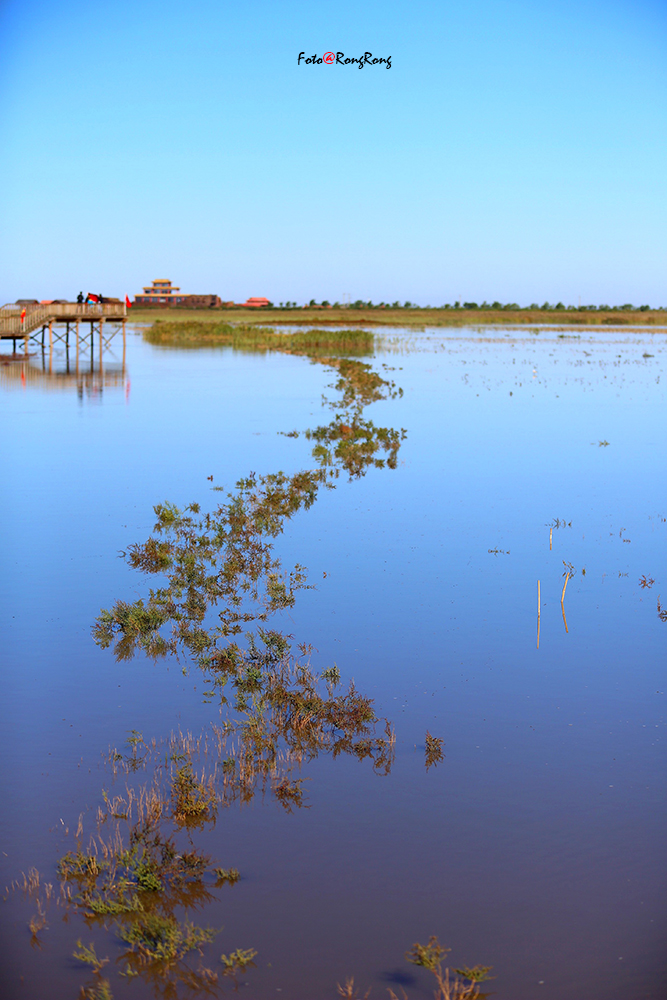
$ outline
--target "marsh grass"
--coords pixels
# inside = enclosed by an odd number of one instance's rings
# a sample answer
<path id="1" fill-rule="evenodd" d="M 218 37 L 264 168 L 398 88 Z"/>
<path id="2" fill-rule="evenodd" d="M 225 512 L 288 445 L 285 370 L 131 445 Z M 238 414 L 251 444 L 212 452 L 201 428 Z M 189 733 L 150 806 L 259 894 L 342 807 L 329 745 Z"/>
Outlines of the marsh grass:
<path id="1" fill-rule="evenodd" d="M 370 466 L 380 469 L 386 466 L 391 469 L 396 469 L 399 448 L 406 435 L 404 430 L 399 431 L 392 428 L 378 428 L 370 421 L 356 417 L 346 424 L 344 415 L 338 415 L 330 424 L 304 432 L 307 438 L 316 442 L 312 456 L 325 468 L 336 468 L 339 464 L 345 467 L 351 478 L 358 478 L 364 475 Z M 386 457 L 381 457 L 383 451 Z"/>
<path id="2" fill-rule="evenodd" d="M 353 329 L 341 330 L 314 329 L 297 333 L 280 333 L 269 327 L 249 325 L 234 325 L 224 322 L 210 323 L 195 321 L 174 322 L 158 320 L 142 334 L 150 344 L 169 346 L 190 347 L 219 345 L 232 347 L 238 351 L 261 352 L 276 351 L 313 357 L 326 354 L 333 355 L 337 354 L 358 356 L 371 355 L 374 349 L 374 336 L 370 331 Z"/>
<path id="3" fill-rule="evenodd" d="M 31 934 L 31 943 L 33 947 L 41 948 L 42 942 L 39 936 L 42 931 L 48 928 L 47 911 L 53 897 L 53 883 L 42 883 L 40 874 L 35 867 L 30 867 L 27 873 L 23 872 L 22 877 L 13 881 L 6 889 L 5 901 L 9 899 L 12 893 L 20 892 L 26 900 L 35 905 L 37 911 L 28 918 L 28 928 Z"/>
<path id="4" fill-rule="evenodd" d="M 90 984 L 81 987 L 79 994 L 79 1000 L 113 1000 L 113 994 L 111 990 L 111 984 L 109 980 L 105 978 L 99 978 L 98 980 Z"/>
<path id="5" fill-rule="evenodd" d="M 94 943 L 92 943 L 88 946 L 83 945 L 80 939 L 77 942 L 77 950 L 74 951 L 73 956 L 76 960 L 90 966 L 94 973 L 99 973 L 101 970 L 109 961 L 108 957 L 101 959 L 96 954 Z"/>
<path id="6" fill-rule="evenodd" d="M 170 309 L 158 310 L 134 306 L 128 318 L 133 322 L 155 324 L 156 320 L 163 320 L 172 325 L 185 324 L 219 325 L 224 315 L 225 325 L 239 324 L 244 326 L 263 325 L 317 326 L 325 329 L 329 326 L 371 326 L 412 328 L 435 327 L 522 326 L 551 325 L 560 326 L 628 326 L 639 327 L 667 325 L 667 318 L 663 310 L 581 309 L 515 308 L 462 308 L 376 307 L 316 309 L 231 309 L 198 311 Z"/>
<path id="7" fill-rule="evenodd" d="M 304 805 L 302 782 L 293 772 L 320 753 L 347 754 L 370 760 L 376 772 L 387 773 L 392 763 L 395 737 L 388 722 L 380 734 L 371 700 L 360 695 L 351 684 L 347 692 L 339 693 L 340 677 L 337 668 L 318 678 L 309 667 L 310 648 L 303 645 L 295 655 L 285 635 L 260 629 L 247 636 L 247 648 L 225 649 L 207 669 L 221 674 L 234 692 L 235 717 L 195 735 L 190 732 L 172 734 L 166 741 L 145 740 L 141 733 L 131 731 L 125 752 L 112 748 L 107 758 L 115 776 L 134 779 L 143 771 L 149 779 L 139 786 L 127 784 L 123 793 L 104 792 L 95 817 L 96 830 L 84 845 L 82 819 L 77 826 L 77 845 L 59 860 L 58 875 L 66 891 L 61 892 L 62 904 L 82 916 L 89 926 L 96 924 L 113 929 L 118 940 L 128 947 L 119 960 L 127 966 L 124 975 L 138 975 L 164 992 L 186 982 L 192 990 L 212 990 L 218 974 L 203 966 L 193 969 L 190 957 L 210 944 L 217 931 L 192 923 L 187 911 L 207 905 L 214 897 L 211 889 L 239 881 L 239 870 L 215 867 L 209 857 L 179 842 L 178 837 L 214 823 L 219 809 L 235 802 L 248 803 L 258 792 L 269 793 L 287 813 Z M 251 951 L 236 950 L 228 958 L 239 960 L 222 970 L 223 977 L 236 974 Z M 80 959 L 94 965 L 95 956 L 79 946 Z M 26 885 L 36 887 L 40 881 L 36 872 L 26 879 Z"/>
<path id="8" fill-rule="evenodd" d="M 180 923 L 157 912 L 149 912 L 141 920 L 119 928 L 119 937 L 130 945 L 142 964 L 155 963 L 170 965 L 180 961 L 189 952 L 196 950 L 200 952 L 203 944 L 211 942 L 217 932 L 212 929 L 197 927 L 187 921 Z"/>
<path id="9" fill-rule="evenodd" d="M 396 468 L 398 451 L 406 431 L 376 426 L 361 415 L 368 404 L 400 396 L 401 390 L 359 360 L 323 358 L 339 375 L 334 387 L 341 397 L 327 403 L 337 411 L 331 424 L 304 432 L 315 443 L 312 454 L 318 467 L 288 476 L 281 472 L 260 476 L 253 473 L 239 480 L 224 502 L 208 513 L 196 501 L 181 509 L 168 502 L 156 504 L 154 534 L 145 543 L 129 545 L 125 557 L 130 566 L 147 574 L 164 576 L 168 585 L 152 590 L 132 603 L 119 599 L 111 609 L 103 609 L 92 631 L 96 642 L 104 648 L 113 644 L 117 660 L 129 660 L 140 649 L 155 659 L 184 650 L 198 661 L 217 653 L 219 641 L 294 605 L 296 592 L 308 587 L 305 568 L 297 563 L 288 574 L 273 553 L 274 540 L 283 532 L 285 523 L 300 511 L 310 509 L 322 488 L 333 488 L 335 479 L 344 469 L 352 480 L 363 476 L 371 468 Z M 207 612 L 220 604 L 218 627 L 212 630 L 204 626 Z M 165 636 L 163 627 L 171 626 L 171 637 Z"/>
<path id="10" fill-rule="evenodd" d="M 473 1000 L 480 995 L 479 984 L 490 979 L 491 967 L 477 966 L 470 968 L 455 969 L 452 976 L 448 967 L 443 970 L 443 959 L 451 949 L 441 946 L 437 937 L 432 936 L 426 945 L 416 942 L 406 954 L 406 958 L 410 963 L 429 970 L 436 980 L 437 987 L 434 994 L 435 1000 Z M 397 1000 L 394 993 L 390 990 L 391 1000 Z"/>
<path id="11" fill-rule="evenodd" d="M 226 883 L 231 884 L 237 883 L 241 877 L 239 871 L 235 868 L 227 869 L 216 867 L 213 870 L 217 878 L 217 884 L 221 885 Z"/>
<path id="12" fill-rule="evenodd" d="M 134 790 L 128 786 L 125 796 L 104 797 L 105 808 L 98 807 L 97 830 L 85 848 L 81 845 L 61 858 L 58 868 L 60 878 L 75 890 L 63 895 L 63 905 L 84 916 L 87 924 L 113 928 L 118 941 L 127 946 L 119 961 L 125 964 L 124 976 L 142 975 L 166 996 L 174 996 L 177 983 L 201 983 L 201 972 L 186 964 L 185 959 L 211 942 L 217 932 L 210 928 L 198 927 L 187 918 L 187 910 L 200 907 L 214 898 L 205 881 L 206 872 L 210 869 L 210 859 L 196 851 L 179 848 L 175 841 L 179 814 L 170 811 L 168 796 L 161 791 L 157 774 L 152 786 Z M 75 957 L 98 973 L 106 960 L 98 959 L 94 946 L 84 947 L 79 940 Z M 173 783 L 180 790 L 178 770 Z M 167 768 L 163 771 L 168 782 L 171 776 Z M 178 916 L 184 909 L 186 917 Z"/>
<path id="13" fill-rule="evenodd" d="M 343 985 L 337 983 L 337 989 L 338 995 L 348 1000 L 362 1000 L 354 982 L 354 977 L 348 977 Z M 363 1000 L 367 1000 L 370 995 L 371 990 L 367 990 L 363 996 Z"/>
<path id="14" fill-rule="evenodd" d="M 222 976 L 232 977 L 236 988 L 238 985 L 238 975 L 242 972 L 249 968 L 255 967 L 254 959 L 257 955 L 256 949 L 237 949 L 228 955 L 223 953 L 220 957 L 223 968 Z"/>
<path id="15" fill-rule="evenodd" d="M 432 736 L 428 730 L 425 737 L 425 765 L 427 772 L 431 766 L 437 766 L 437 764 L 444 759 L 444 753 L 442 749 L 444 741 L 440 738 Z"/>
<path id="16" fill-rule="evenodd" d="M 214 820 L 218 798 L 215 786 L 215 774 L 207 776 L 202 772 L 200 778 L 194 773 L 192 764 L 188 762 L 177 770 L 172 783 L 172 802 L 173 816 L 178 824 L 188 827 L 199 827 Z"/>
<path id="17" fill-rule="evenodd" d="M 442 946 L 436 936 L 432 936 L 426 945 L 416 942 L 404 956 L 411 964 L 425 969 L 433 975 L 436 985 L 433 997 L 437 1000 L 481 1000 L 489 995 L 480 993 L 480 984 L 491 979 L 491 967 L 477 965 L 471 968 L 465 967 L 451 970 L 447 967 L 443 968 L 443 961 L 446 955 L 451 949 Z M 355 986 L 353 976 L 345 980 L 344 986 L 338 984 L 337 989 L 339 996 L 353 1000 L 360 1000 L 360 995 Z M 408 1000 L 405 990 L 401 990 L 402 998 L 399 998 L 392 988 L 388 988 L 390 1000 Z M 364 1000 L 370 995 L 370 990 L 364 994 Z"/>

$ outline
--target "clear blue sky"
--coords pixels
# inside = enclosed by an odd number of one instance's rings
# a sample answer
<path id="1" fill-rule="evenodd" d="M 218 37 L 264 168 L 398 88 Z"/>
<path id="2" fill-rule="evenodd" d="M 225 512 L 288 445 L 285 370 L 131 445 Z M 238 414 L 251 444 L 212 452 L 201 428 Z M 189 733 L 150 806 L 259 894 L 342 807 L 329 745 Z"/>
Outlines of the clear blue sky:
<path id="1" fill-rule="evenodd" d="M 667 4 L 662 0 L 430 0 L 246 1 L 118 0 L 4 0 L 0 5 L 0 299 L 71 297 L 80 290 L 133 295 L 154 277 L 169 277 L 186 292 L 214 292 L 233 300 L 263 294 L 274 300 L 341 299 L 406 300 L 435 305 L 454 300 L 595 302 L 667 305 Z M 393 67 L 296 66 L 301 52 L 391 56 Z"/>

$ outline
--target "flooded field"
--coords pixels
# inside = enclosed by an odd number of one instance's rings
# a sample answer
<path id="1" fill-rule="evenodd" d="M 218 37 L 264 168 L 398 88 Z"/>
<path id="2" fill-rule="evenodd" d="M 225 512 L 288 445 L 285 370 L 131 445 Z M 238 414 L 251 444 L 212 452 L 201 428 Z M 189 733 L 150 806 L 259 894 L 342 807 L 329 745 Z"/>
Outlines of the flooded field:
<path id="1" fill-rule="evenodd" d="M 667 638 L 667 442 L 664 434 L 666 331 L 536 329 L 357 333 L 338 349 L 295 336 L 289 354 L 268 342 L 237 346 L 149 343 L 138 331 L 78 372 L 63 352 L 0 365 L 5 535 L 2 586 L 3 655 L 0 990 L 7 1000 L 218 996 L 238 990 L 253 998 L 424 997 L 494 996 L 502 1000 L 657 1000 L 665 996 L 665 642 Z"/>

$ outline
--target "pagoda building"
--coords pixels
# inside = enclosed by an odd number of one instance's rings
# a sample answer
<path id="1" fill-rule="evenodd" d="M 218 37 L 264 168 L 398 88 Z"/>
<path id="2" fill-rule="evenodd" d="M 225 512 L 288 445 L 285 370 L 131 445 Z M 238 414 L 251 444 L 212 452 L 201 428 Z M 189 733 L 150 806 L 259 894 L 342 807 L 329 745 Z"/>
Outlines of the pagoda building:
<path id="1" fill-rule="evenodd" d="M 135 296 L 134 303 L 139 306 L 148 306 L 198 308 L 208 308 L 222 305 L 219 296 L 212 294 L 202 295 L 182 294 L 179 287 L 173 286 L 171 281 L 166 279 L 155 279 L 150 286 L 144 287 L 143 294 Z"/>

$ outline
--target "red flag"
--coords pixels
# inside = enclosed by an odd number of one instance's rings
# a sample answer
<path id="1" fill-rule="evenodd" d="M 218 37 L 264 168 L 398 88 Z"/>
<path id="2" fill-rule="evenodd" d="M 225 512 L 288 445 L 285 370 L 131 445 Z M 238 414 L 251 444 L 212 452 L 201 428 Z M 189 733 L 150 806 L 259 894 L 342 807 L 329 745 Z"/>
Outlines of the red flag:
<path id="1" fill-rule="evenodd" d="M 88 293 L 86 299 L 88 302 L 97 303 L 99 302 L 98 294 Z"/>
<path id="2" fill-rule="evenodd" d="M 126 294 L 125 299 L 125 303 L 127 308 L 131 308 L 132 306 L 132 304 L 128 296 Z"/>

